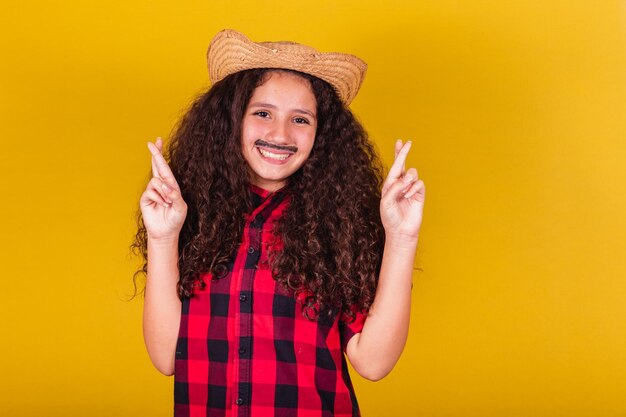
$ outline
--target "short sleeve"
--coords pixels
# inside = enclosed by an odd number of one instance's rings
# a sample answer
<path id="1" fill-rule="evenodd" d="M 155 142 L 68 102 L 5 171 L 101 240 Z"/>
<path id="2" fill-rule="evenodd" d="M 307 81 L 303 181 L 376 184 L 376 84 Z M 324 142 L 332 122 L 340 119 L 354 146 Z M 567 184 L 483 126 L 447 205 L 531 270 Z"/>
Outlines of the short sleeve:
<path id="1" fill-rule="evenodd" d="M 356 334 L 362 331 L 368 313 L 355 306 L 351 308 L 352 315 L 345 313 L 341 314 L 339 321 L 339 326 L 342 348 L 345 352 L 349 340 Z"/>

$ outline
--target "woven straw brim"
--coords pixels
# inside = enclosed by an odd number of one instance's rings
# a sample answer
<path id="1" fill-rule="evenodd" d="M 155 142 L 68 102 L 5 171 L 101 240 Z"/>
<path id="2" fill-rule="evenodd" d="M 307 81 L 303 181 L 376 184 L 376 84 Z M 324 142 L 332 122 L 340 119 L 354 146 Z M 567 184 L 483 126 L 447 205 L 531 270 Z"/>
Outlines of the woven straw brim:
<path id="1" fill-rule="evenodd" d="M 214 84 L 229 75 L 244 70 L 258 68 L 272 68 L 289 69 L 309 74 L 328 82 L 334 88 L 342 102 L 346 105 L 350 104 L 356 95 L 364 79 L 367 68 L 367 64 L 356 56 L 344 53 L 320 52 L 308 46 L 289 42 L 265 42 L 255 43 L 239 32 L 232 30 L 223 30 L 216 35 L 211 42 L 207 52 L 207 59 L 210 81 Z"/>

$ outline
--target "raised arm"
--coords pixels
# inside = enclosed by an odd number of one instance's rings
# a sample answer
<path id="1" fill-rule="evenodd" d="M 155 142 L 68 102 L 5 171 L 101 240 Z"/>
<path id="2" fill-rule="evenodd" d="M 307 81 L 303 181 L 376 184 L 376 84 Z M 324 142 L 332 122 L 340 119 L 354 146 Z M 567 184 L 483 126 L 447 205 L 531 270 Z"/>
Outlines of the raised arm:
<path id="1" fill-rule="evenodd" d="M 141 197 L 140 204 L 144 224 L 146 228 L 148 240 L 147 244 L 148 256 L 147 277 L 143 315 L 143 334 L 148 353 L 155 367 L 164 374 L 171 376 L 174 372 L 174 362 L 176 345 L 180 322 L 181 306 L 176 287 L 179 279 L 178 260 L 178 238 L 187 213 L 187 206 L 181 196 L 180 189 L 174 176 L 162 155 L 162 141 L 158 137 L 155 144 L 147 143 L 152 156 L 152 170 L 153 176 Z"/>
<path id="2" fill-rule="evenodd" d="M 419 180 L 417 172 L 413 167 L 405 172 L 404 164 L 412 142 L 403 143 L 398 139 L 395 148 L 396 157 L 383 186 L 380 207 L 381 218 L 385 231 L 386 238 L 379 281 L 374 301 L 361 333 L 354 335 L 347 344 L 346 353 L 352 365 L 361 376 L 374 381 L 382 378 L 388 374 L 399 359 L 406 342 L 408 333 L 411 303 L 412 274 L 415 255 L 422 218 L 425 195 L 425 187 L 423 181 Z"/>

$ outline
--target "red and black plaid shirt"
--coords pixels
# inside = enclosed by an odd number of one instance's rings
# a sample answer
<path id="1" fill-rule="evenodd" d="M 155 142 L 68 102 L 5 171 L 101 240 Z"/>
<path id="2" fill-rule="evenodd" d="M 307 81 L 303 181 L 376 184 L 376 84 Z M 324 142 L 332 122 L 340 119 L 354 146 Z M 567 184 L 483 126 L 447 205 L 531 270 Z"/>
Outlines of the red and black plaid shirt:
<path id="1" fill-rule="evenodd" d="M 273 238 L 272 229 L 274 221 L 280 217 L 289 202 L 284 192 L 271 193 L 253 186 L 253 211 L 246 222 L 241 245 L 232 264 L 222 266 L 219 275 L 206 274 L 202 278 L 206 285 L 204 289 L 196 291 L 194 297 L 183 300 L 181 321 L 175 361 L 175 417 L 215 416 L 242 417 L 279 416 L 302 417 L 359 416 L 359 411 L 343 352 L 349 339 L 362 329 L 365 316 L 357 312 L 355 321 L 351 321 L 338 314 L 330 316 L 322 315 L 316 320 L 309 320 L 302 313 L 302 301 L 281 288 L 273 278 L 268 267 L 266 248 Z"/>

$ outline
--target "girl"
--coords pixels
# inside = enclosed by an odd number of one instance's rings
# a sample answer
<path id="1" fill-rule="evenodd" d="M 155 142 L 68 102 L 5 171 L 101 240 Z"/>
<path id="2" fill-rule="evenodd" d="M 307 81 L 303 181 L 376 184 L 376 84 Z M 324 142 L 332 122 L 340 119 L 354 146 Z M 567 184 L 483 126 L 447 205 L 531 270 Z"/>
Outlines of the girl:
<path id="1" fill-rule="evenodd" d="M 366 134 L 347 106 L 357 93 L 367 65 L 349 54 L 325 53 L 294 43 L 254 43 L 236 31 L 221 31 L 212 41 L 207 55 L 212 88 L 196 100 L 173 135 L 164 159 L 162 140 L 147 144 L 152 156 L 152 178 L 140 200 L 141 213 L 135 245 L 144 256 L 147 275 L 144 310 L 144 337 L 149 355 L 159 372 L 175 376 L 175 416 L 354 416 L 360 414 L 345 361 L 346 356 L 358 374 L 373 381 L 384 377 L 397 362 L 407 339 L 410 310 L 412 269 L 422 217 L 425 189 L 414 168 L 405 171 L 404 163 L 412 143 L 395 143 L 395 161 L 383 183 L 379 160 Z"/>

